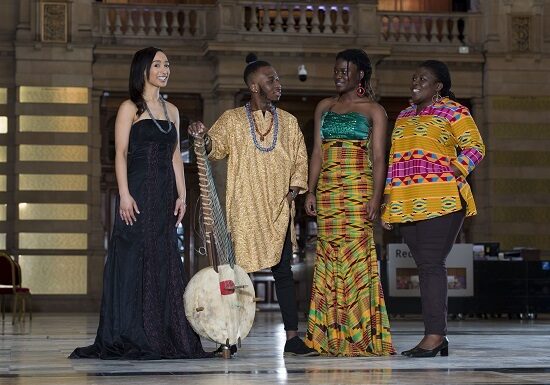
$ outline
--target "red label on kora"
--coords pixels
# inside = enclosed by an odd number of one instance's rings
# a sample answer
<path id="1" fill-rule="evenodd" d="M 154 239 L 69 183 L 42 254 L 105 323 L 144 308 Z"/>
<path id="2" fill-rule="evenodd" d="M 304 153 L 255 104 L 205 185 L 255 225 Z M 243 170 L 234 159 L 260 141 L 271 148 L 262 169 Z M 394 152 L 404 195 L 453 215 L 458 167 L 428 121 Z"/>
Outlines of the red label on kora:
<path id="1" fill-rule="evenodd" d="M 235 286 L 234 281 L 230 280 L 226 280 L 224 281 L 220 281 L 220 289 L 221 295 L 229 295 L 234 293 L 235 291 Z"/>

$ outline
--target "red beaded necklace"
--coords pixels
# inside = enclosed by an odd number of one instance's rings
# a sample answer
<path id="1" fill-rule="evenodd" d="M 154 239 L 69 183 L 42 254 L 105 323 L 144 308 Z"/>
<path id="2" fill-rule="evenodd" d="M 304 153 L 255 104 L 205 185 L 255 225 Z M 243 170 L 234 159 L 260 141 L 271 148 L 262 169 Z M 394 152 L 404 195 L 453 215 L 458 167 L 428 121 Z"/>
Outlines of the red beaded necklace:
<path id="1" fill-rule="evenodd" d="M 260 132 L 259 128 L 258 130 L 258 125 L 255 118 L 254 114 L 252 114 L 253 116 L 254 124 L 254 128 L 255 132 L 259 135 L 260 139 L 260 141 L 264 141 L 265 137 L 270 133 L 273 128 L 273 123 L 274 123 L 273 119 L 273 115 L 271 115 L 271 120 L 268 128 L 266 132 L 264 133 Z"/>

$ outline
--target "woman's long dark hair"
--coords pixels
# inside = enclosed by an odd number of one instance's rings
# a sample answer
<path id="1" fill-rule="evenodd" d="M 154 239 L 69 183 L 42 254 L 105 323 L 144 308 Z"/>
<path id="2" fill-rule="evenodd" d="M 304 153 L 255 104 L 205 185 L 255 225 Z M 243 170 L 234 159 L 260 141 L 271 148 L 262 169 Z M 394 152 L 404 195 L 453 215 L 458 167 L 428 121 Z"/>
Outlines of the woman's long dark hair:
<path id="1" fill-rule="evenodd" d="M 359 71 L 363 71 L 364 75 L 360 82 L 363 88 L 370 89 L 369 83 L 372 73 L 372 68 L 370 60 L 367 54 L 363 50 L 359 49 L 346 49 L 346 50 L 339 52 L 336 57 L 336 60 L 342 60 L 353 63 Z"/>
<path id="2" fill-rule="evenodd" d="M 140 116 L 145 110 L 145 101 L 143 97 L 143 93 L 145 85 L 145 80 L 149 78 L 149 72 L 154 58 L 157 52 L 164 52 L 160 49 L 155 47 L 147 47 L 136 52 L 133 57 L 130 70 L 129 81 L 129 90 L 130 98 L 137 107 L 137 116 Z"/>
<path id="3" fill-rule="evenodd" d="M 441 82 L 443 86 L 440 92 L 440 95 L 451 99 L 456 101 L 456 97 L 452 91 L 450 90 L 452 85 L 450 73 L 448 68 L 446 64 L 440 61 L 436 60 L 428 60 L 421 63 L 419 67 L 426 68 L 436 77 L 437 81 Z"/>

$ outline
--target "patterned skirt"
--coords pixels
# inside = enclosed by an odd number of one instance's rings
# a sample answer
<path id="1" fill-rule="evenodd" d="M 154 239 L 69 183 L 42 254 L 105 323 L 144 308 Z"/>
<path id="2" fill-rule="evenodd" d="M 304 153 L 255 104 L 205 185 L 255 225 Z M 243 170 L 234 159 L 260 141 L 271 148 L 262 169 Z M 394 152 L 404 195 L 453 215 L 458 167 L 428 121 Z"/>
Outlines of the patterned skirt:
<path id="1" fill-rule="evenodd" d="M 306 345 L 325 355 L 338 356 L 378 356 L 394 354 L 388 318 L 381 285 L 373 235 L 372 223 L 366 219 L 366 203 L 372 195 L 372 169 L 368 154 L 367 141 L 334 140 L 323 142 L 323 163 L 317 187 L 317 221 L 318 225 L 317 256 L 315 265 L 306 341 Z"/>

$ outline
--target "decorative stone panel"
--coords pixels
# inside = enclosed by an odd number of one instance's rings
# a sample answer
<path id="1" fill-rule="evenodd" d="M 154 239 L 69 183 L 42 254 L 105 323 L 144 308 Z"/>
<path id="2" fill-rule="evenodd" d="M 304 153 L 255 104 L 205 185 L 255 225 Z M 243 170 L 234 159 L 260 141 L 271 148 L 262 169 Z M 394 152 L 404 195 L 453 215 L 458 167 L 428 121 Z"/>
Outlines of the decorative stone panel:
<path id="1" fill-rule="evenodd" d="M 41 42 L 50 43 L 66 43 L 68 40 L 68 7 L 67 3 L 61 2 L 54 2 L 46 1 L 40 3 Z"/>
<path id="2" fill-rule="evenodd" d="M 531 16 L 523 15 L 518 15 L 514 16 L 511 16 L 510 23 L 510 50 L 516 52 L 528 52 L 532 51 L 531 42 Z"/>

